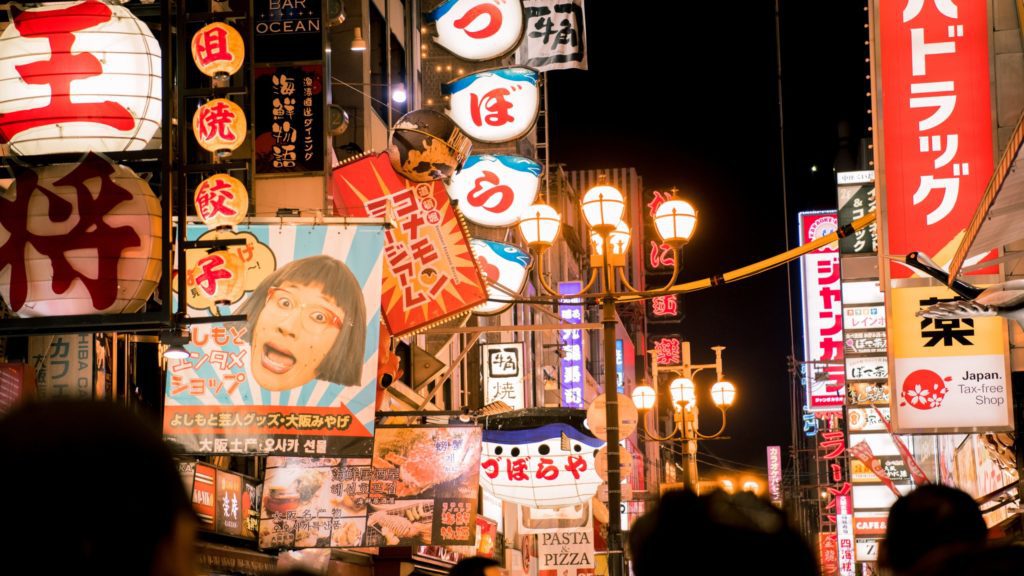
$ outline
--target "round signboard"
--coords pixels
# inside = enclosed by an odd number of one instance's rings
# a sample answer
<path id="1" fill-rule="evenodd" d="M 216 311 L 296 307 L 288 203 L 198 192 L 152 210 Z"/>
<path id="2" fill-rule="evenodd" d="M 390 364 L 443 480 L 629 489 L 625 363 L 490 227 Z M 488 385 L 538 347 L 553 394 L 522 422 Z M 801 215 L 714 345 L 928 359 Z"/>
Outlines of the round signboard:
<path id="1" fill-rule="evenodd" d="M 639 414 L 634 402 L 630 397 L 624 394 L 618 394 L 619 439 L 624 438 L 632 434 L 637 429 Z M 599 394 L 592 402 L 587 411 L 587 422 L 591 431 L 596 437 L 607 441 L 606 394 Z"/>

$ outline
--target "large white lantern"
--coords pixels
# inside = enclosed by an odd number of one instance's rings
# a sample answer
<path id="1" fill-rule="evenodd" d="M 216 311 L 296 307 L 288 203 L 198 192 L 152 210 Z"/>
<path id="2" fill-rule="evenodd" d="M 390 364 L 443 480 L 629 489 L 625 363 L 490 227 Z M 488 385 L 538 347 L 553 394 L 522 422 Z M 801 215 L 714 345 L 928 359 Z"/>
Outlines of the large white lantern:
<path id="1" fill-rule="evenodd" d="M 17 315 L 27 317 L 125 313 L 138 311 L 156 288 L 161 272 L 162 231 L 160 203 L 148 184 L 131 170 L 91 153 L 80 163 L 52 165 L 34 170 L 26 169 L 19 174 L 10 189 L 0 195 L 0 294 Z"/>
<path id="2" fill-rule="evenodd" d="M 123 6 L 92 0 L 45 3 L 23 10 L 11 8 L 11 24 L 0 34 L 0 143 L 9 143 L 14 154 L 31 155 L 94 151 L 111 152 L 143 149 L 156 133 L 161 121 L 161 59 L 159 45 L 147 26 Z"/>

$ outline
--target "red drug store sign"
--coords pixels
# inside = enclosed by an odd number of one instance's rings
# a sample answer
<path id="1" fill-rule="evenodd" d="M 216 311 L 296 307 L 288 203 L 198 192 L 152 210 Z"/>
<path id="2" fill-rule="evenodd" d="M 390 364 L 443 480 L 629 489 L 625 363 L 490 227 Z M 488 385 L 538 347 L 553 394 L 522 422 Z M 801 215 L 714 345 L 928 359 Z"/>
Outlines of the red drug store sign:
<path id="1" fill-rule="evenodd" d="M 967 227 L 984 192 L 993 168 L 988 36 L 986 2 L 956 2 L 949 0 L 878 1 L 884 159 L 883 203 L 886 213 L 885 252 L 896 256 L 919 250 L 934 258 L 947 247 L 946 255 L 960 240 L 955 236 Z M 910 276 L 909 269 L 896 265 L 891 272 L 897 278 Z"/>

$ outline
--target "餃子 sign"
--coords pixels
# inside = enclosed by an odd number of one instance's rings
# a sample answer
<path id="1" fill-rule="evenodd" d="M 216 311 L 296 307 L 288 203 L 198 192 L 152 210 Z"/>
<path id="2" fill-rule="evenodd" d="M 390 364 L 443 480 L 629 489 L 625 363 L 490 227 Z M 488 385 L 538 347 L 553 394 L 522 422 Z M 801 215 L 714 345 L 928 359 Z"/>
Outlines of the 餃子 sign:
<path id="1" fill-rule="evenodd" d="M 488 299 L 485 283 L 469 244 L 469 237 L 461 218 L 449 201 L 443 184 L 438 181 L 418 183 L 405 179 L 395 172 L 386 153 L 363 157 L 335 169 L 333 176 L 335 208 L 340 215 L 382 217 L 395 221 L 396 226 L 385 231 L 384 264 L 381 308 L 389 330 L 395 337 L 408 334 L 453 317 L 465 314 Z"/>
<path id="2" fill-rule="evenodd" d="M 229 247 L 245 264 L 244 295 L 228 305 L 216 304 L 200 297 L 201 290 L 188 290 L 189 316 L 246 314 L 246 322 L 192 324 L 187 358 L 169 361 L 164 419 L 164 437 L 180 444 L 186 452 L 208 454 L 267 454 L 297 456 L 369 456 L 372 445 L 376 383 L 383 234 L 380 226 L 283 226 L 278 224 L 240 226 L 237 234 L 220 232 L 222 237 L 245 239 L 246 245 Z M 190 268 L 190 285 L 201 287 L 227 280 L 214 269 Z M 189 226 L 189 238 L 199 238 L 205 227 Z"/>
<path id="3" fill-rule="evenodd" d="M 270 458 L 268 462 L 259 538 L 261 548 L 357 547 L 372 546 L 466 545 L 475 543 L 478 481 L 481 439 L 480 428 L 473 426 L 442 427 L 440 426 L 378 428 L 372 458 L 352 459 Z"/>

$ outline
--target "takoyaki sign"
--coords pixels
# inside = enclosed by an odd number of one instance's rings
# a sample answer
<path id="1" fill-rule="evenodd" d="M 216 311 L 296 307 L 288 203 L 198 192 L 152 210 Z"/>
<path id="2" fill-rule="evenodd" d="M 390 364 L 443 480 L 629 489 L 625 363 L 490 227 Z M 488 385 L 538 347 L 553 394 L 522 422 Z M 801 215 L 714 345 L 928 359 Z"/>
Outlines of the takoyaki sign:
<path id="1" fill-rule="evenodd" d="M 560 508 L 590 501 L 603 481 L 597 473 L 594 461 L 596 450 L 605 444 L 583 427 L 585 411 L 570 409 L 530 409 L 505 413 L 487 422 L 483 434 L 483 452 L 480 463 L 480 485 L 500 500 L 534 508 Z"/>

